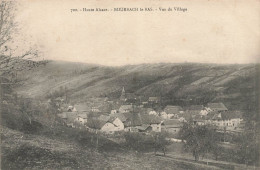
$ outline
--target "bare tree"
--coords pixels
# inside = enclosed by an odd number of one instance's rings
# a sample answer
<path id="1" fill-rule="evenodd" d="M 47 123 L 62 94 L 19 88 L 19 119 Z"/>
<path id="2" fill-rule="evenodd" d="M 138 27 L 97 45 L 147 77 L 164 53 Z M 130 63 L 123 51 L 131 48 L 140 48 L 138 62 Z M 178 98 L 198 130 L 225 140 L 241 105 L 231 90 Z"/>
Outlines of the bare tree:
<path id="1" fill-rule="evenodd" d="M 8 50 L 8 46 L 6 45 L 10 40 L 11 42 L 13 32 L 15 31 L 16 25 L 14 21 L 15 15 L 15 2 L 13 1 L 1 1 L 0 8 L 0 50 L 1 50 L 0 52 L 3 53 L 7 51 Z"/>
<path id="2" fill-rule="evenodd" d="M 23 65 L 22 67 L 20 58 L 21 59 L 28 57 L 32 58 L 38 56 L 38 50 L 36 49 L 29 49 L 25 52 L 24 53 L 19 55 L 20 56 L 15 56 L 14 52 L 18 49 L 23 49 L 23 47 L 17 45 L 14 41 L 14 37 L 18 34 L 19 34 L 19 29 L 18 25 L 15 20 L 17 8 L 17 1 L 1 1 L 0 4 L 0 75 L 6 74 L 9 75 L 21 70 L 26 69 Z M 32 63 L 31 65 L 27 65 L 26 67 L 30 67 L 34 66 Z"/>
<path id="3" fill-rule="evenodd" d="M 20 41 L 25 43 L 21 47 L 17 42 L 17 35 L 21 34 L 19 25 L 16 21 L 18 1 L 6 1 L 0 0 L 0 108 L 7 107 L 14 107 L 10 104 L 21 106 L 19 111 L 27 117 L 31 126 L 34 111 L 27 109 L 28 105 L 20 105 L 15 101 L 13 100 L 15 95 L 16 95 L 13 90 L 13 86 L 19 84 L 17 80 L 17 74 L 20 71 L 30 69 L 38 65 L 36 62 L 27 60 L 22 60 L 29 57 L 37 57 L 38 53 L 37 49 L 29 48 L 31 49 L 25 50 L 26 46 L 25 41 Z M 25 51 L 18 54 L 15 50 L 20 51 Z M 8 105 L 2 106 L 5 102 Z"/>

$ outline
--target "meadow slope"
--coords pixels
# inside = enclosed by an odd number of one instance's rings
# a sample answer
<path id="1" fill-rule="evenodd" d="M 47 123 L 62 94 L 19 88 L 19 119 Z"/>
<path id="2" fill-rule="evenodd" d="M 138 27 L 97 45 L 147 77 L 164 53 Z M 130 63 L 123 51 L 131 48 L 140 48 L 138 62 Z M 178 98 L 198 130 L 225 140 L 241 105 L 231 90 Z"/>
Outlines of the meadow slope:
<path id="1" fill-rule="evenodd" d="M 190 63 L 168 64 L 164 63 L 152 64 L 130 65 L 117 67 L 112 67 L 97 65 L 59 61 L 49 61 L 47 64 L 41 65 L 36 68 L 18 73 L 18 77 L 20 80 L 20 86 L 16 89 L 18 93 L 30 97 L 43 97 L 50 93 L 60 90 L 62 88 L 66 88 L 73 102 L 82 102 L 91 97 L 102 97 L 107 96 L 111 98 L 115 98 L 119 97 L 123 86 L 127 92 L 132 92 L 138 95 L 149 96 L 161 96 L 164 100 L 164 105 L 169 104 L 177 104 L 181 105 L 194 104 L 205 104 L 208 102 L 224 102 L 229 109 L 238 109 L 250 111 L 256 110 L 256 99 L 258 95 L 256 79 L 259 75 L 257 69 L 259 65 L 250 64 L 244 65 L 230 65 L 208 64 Z"/>

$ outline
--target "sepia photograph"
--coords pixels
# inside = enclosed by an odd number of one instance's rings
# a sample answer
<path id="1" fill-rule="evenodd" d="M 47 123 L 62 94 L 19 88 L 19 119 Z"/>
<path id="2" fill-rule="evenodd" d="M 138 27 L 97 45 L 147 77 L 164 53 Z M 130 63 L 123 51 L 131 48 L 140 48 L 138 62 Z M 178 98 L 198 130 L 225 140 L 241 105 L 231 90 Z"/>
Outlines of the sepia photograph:
<path id="1" fill-rule="evenodd" d="M 0 130 L 1 134 L 0 163 L 2 170 L 72 170 L 76 169 L 89 170 L 244 170 L 260 170 L 260 121 L 259 117 L 260 67 L 260 0 L 200 0 L 196 1 L 186 0 L 73 0 L 0 0 Z"/>

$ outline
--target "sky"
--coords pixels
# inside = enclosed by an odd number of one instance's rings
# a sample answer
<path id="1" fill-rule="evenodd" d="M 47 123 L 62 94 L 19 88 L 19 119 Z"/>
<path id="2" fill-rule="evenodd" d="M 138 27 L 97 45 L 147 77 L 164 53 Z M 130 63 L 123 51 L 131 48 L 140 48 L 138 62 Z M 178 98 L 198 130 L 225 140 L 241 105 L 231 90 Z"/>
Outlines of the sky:
<path id="1" fill-rule="evenodd" d="M 28 44 L 36 44 L 42 51 L 41 57 L 45 59 L 90 63 L 115 66 L 130 64 L 167 62 L 176 63 L 185 62 L 218 63 L 223 64 L 228 63 L 238 63 L 238 64 L 259 62 L 260 54 L 260 0 L 250 0 L 246 1 L 238 0 L 231 0 L 227 1 L 219 0 L 178 1 L 158 0 L 143 1 L 131 0 L 122 1 L 118 0 L 93 0 L 89 1 L 83 0 L 70 1 L 66 0 L 25 0 L 20 2 L 17 20 L 22 27 L 20 35 L 24 37 L 28 37 Z M 106 12 L 71 12 L 71 9 L 94 8 L 103 8 L 112 9 L 117 7 L 134 8 L 147 8 L 151 7 L 157 11 L 119 12 L 110 11 Z M 165 12 L 158 11 L 161 8 L 172 8 L 176 7 L 187 8 L 186 12 L 167 11 Z"/>

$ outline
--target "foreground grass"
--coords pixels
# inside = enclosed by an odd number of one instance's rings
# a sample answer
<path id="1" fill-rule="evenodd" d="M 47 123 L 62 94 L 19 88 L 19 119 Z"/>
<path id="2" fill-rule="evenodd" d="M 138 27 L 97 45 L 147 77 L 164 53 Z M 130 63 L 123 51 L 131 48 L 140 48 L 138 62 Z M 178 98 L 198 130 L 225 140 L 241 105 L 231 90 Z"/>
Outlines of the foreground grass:
<path id="1" fill-rule="evenodd" d="M 120 150 L 116 149 L 106 150 L 105 149 L 97 151 L 90 147 L 84 147 L 80 144 L 70 141 L 49 138 L 44 136 L 25 134 L 21 132 L 2 127 L 1 132 L 2 143 L 1 147 L 2 153 L 2 169 L 119 169 L 134 169 L 132 170 L 141 169 L 217 169 L 222 169 L 216 166 L 211 166 L 190 161 L 173 159 L 169 157 L 155 156 L 152 154 L 146 154 L 130 151 L 121 148 Z M 116 148 L 116 145 L 112 146 Z"/>

